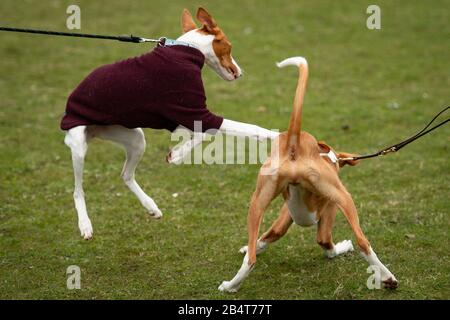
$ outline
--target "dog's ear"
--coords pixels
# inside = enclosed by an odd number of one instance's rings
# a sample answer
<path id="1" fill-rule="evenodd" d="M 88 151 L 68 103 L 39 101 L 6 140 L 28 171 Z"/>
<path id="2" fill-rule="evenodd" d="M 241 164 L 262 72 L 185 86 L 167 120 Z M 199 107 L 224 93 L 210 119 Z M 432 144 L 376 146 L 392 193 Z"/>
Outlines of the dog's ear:
<path id="1" fill-rule="evenodd" d="M 346 165 L 354 166 L 358 164 L 359 164 L 360 160 L 339 160 L 339 166 L 342 167 Z M 338 156 L 339 159 L 344 158 L 350 158 L 358 156 L 359 155 L 344 152 L 340 152 L 339 151 Z"/>
<path id="2" fill-rule="evenodd" d="M 195 29 L 197 29 L 197 27 L 193 19 L 191 14 L 188 9 L 184 9 L 182 14 L 181 23 L 183 33 L 185 33 Z"/>
<path id="3" fill-rule="evenodd" d="M 215 21 L 212 17 L 204 8 L 200 7 L 199 7 L 197 12 L 197 16 L 196 16 L 199 22 L 202 23 L 203 27 L 208 33 L 213 34 L 214 34 L 214 30 L 217 26 L 216 22 Z"/>
<path id="4" fill-rule="evenodd" d="M 332 148 L 323 141 L 318 141 L 319 152 L 322 153 L 328 153 L 331 149 Z"/>

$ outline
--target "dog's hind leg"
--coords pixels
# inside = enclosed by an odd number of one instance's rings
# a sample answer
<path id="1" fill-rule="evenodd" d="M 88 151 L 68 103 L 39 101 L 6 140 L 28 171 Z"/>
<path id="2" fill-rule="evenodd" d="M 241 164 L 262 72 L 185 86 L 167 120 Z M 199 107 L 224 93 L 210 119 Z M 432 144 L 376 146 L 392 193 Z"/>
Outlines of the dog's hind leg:
<path id="1" fill-rule="evenodd" d="M 248 228 L 248 250 L 244 257 L 241 267 L 235 276 L 231 281 L 223 281 L 218 289 L 221 291 L 234 292 L 238 291 L 242 282 L 248 277 L 256 262 L 257 241 L 258 235 L 264 212 L 272 200 L 280 193 L 281 189 L 277 188 L 276 178 L 265 175 L 259 175 L 256 190 L 253 194 L 249 209 L 247 222 Z"/>
<path id="2" fill-rule="evenodd" d="M 335 219 L 336 213 L 338 208 L 337 205 L 330 201 L 324 203 L 319 212 L 320 220 L 319 218 L 317 233 L 317 243 L 325 250 L 325 255 L 329 258 L 333 258 L 341 254 L 354 250 L 351 240 L 345 240 L 338 243 L 334 245 L 332 238 L 332 230 Z"/>
<path id="3" fill-rule="evenodd" d="M 266 250 L 268 245 L 278 240 L 285 235 L 291 225 L 292 225 L 293 221 L 289 213 L 287 203 L 284 203 L 277 218 L 273 223 L 269 230 L 265 232 L 257 242 L 256 251 L 257 255 L 261 253 Z M 239 251 L 244 254 L 248 251 L 248 246 L 243 246 Z"/>
<path id="4" fill-rule="evenodd" d="M 126 154 L 126 160 L 122 172 L 122 177 L 125 183 L 128 187 L 137 197 L 141 203 L 148 211 L 151 217 L 157 219 L 162 217 L 162 214 L 153 199 L 146 194 L 135 180 L 135 170 L 144 153 L 146 145 L 145 137 L 142 129 L 140 128 L 129 129 L 118 125 L 114 125 L 112 126 L 95 126 L 90 129 L 93 135 L 101 139 L 112 141 L 124 147 Z"/>
<path id="5" fill-rule="evenodd" d="M 78 224 L 82 237 L 87 240 L 92 238 L 93 230 L 91 222 L 88 216 L 85 201 L 83 187 L 83 175 L 84 161 L 88 146 L 87 145 L 87 135 L 86 126 L 78 126 L 67 131 L 64 142 L 71 149 L 73 166 L 74 171 L 75 185 L 73 197 L 78 216 Z"/>
<path id="6" fill-rule="evenodd" d="M 375 272 L 379 274 L 381 282 L 383 282 L 384 287 L 394 289 L 397 287 L 398 283 L 395 277 L 378 258 L 362 231 L 360 227 L 356 208 L 350 194 L 345 189 L 339 191 L 339 196 L 337 204 L 344 214 L 352 229 L 356 237 L 358 245 L 361 249 L 361 253 L 368 263 L 375 268 Z"/>

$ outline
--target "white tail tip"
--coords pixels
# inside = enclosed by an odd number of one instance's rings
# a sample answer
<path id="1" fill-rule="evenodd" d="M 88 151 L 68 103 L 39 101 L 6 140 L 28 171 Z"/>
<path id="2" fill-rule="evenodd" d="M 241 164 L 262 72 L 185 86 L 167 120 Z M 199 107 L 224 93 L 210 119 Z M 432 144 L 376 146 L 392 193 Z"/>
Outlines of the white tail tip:
<path id="1" fill-rule="evenodd" d="M 303 57 L 298 56 L 296 57 L 291 57 L 284 60 L 276 63 L 277 67 L 282 68 L 286 67 L 287 66 L 295 66 L 299 67 L 301 65 L 307 65 L 307 60 Z"/>

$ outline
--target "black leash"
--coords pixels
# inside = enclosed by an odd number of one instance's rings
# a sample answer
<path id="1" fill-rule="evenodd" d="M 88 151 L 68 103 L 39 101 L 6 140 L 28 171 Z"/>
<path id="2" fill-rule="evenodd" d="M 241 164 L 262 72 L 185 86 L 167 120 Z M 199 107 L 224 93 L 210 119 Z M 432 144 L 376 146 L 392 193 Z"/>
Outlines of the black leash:
<path id="1" fill-rule="evenodd" d="M 19 32 L 24 33 L 39 34 L 60 36 L 77 37 L 111 40 L 126 42 L 138 43 L 151 42 L 158 43 L 163 45 L 167 39 L 164 37 L 157 39 L 150 39 L 138 37 L 132 35 L 128 36 L 113 36 L 90 34 L 61 32 L 32 29 L 13 28 L 5 27 L 0 27 L 0 31 Z M 448 110 L 450 106 L 448 106 L 441 111 L 419 132 L 407 139 L 401 142 L 383 149 L 375 153 L 367 155 L 345 158 L 339 158 L 338 161 L 353 160 L 358 160 L 371 158 L 385 155 L 392 152 L 396 152 L 405 146 L 450 121 L 450 118 L 447 119 L 429 129 L 430 125 L 443 113 Z"/>
<path id="2" fill-rule="evenodd" d="M 0 31 L 18 32 L 23 33 L 39 34 L 59 36 L 78 37 L 99 39 L 110 40 L 114 40 L 124 42 L 140 43 L 147 42 L 151 42 L 160 43 L 164 38 L 154 39 L 150 39 L 138 37 L 132 35 L 128 36 L 113 36 L 90 34 L 77 33 L 61 32 L 51 31 L 32 29 L 12 28 L 6 27 L 0 27 Z"/>
<path id="3" fill-rule="evenodd" d="M 394 145 L 385 148 L 375 153 L 367 155 L 345 158 L 339 158 L 338 161 L 354 160 L 358 160 L 371 158 L 385 155 L 392 152 L 396 152 L 405 146 L 441 126 L 450 121 L 450 117 L 429 129 L 428 129 L 431 125 L 439 116 L 450 108 L 450 106 L 447 106 L 436 115 L 424 128 L 414 135 Z"/>

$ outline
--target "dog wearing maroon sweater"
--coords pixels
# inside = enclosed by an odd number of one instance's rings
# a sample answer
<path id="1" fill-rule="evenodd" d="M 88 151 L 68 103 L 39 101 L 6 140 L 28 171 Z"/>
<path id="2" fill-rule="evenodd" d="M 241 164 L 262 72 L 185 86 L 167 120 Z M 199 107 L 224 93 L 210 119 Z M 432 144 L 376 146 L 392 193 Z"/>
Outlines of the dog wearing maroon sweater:
<path id="1" fill-rule="evenodd" d="M 194 132 L 194 122 L 201 121 L 202 131 L 215 132 L 242 137 L 261 139 L 274 139 L 279 133 L 253 125 L 225 119 L 210 112 L 207 108 L 201 73 L 204 62 L 210 67 L 224 80 L 233 81 L 242 75 L 241 69 L 231 55 L 231 43 L 212 17 L 205 9 L 199 7 L 196 17 L 202 25 L 199 29 L 188 10 L 184 10 L 181 18 L 183 34 L 176 40 L 167 40 L 152 51 L 141 56 L 99 67 L 87 76 L 72 93 L 67 101 L 66 112 L 61 121 L 61 129 L 66 130 L 65 143 L 71 150 L 75 181 L 74 199 L 81 236 L 86 240 L 92 238 L 93 228 L 87 212 L 82 184 L 84 161 L 90 139 L 97 138 L 112 141 L 122 146 L 126 152 L 126 159 L 122 173 L 123 180 L 153 218 L 157 219 L 162 217 L 162 213 L 152 198 L 145 193 L 135 180 L 135 170 L 145 150 L 146 142 L 142 128 L 165 129 L 172 131 L 181 128 Z M 176 163 L 200 141 L 193 139 L 179 148 L 172 150 L 167 159 L 171 163 Z"/>

